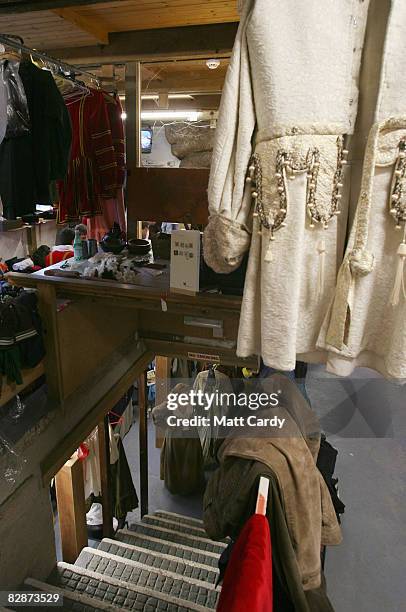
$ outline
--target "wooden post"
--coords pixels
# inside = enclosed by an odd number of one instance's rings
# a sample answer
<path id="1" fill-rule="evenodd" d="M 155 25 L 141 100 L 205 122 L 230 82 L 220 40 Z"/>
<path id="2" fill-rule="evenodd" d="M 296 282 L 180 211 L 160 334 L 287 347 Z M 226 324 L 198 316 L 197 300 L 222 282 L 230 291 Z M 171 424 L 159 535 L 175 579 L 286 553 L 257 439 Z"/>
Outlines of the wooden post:
<path id="1" fill-rule="evenodd" d="M 103 518 L 103 536 L 107 538 L 112 537 L 113 533 L 112 499 L 111 490 L 110 463 L 110 450 L 109 427 L 108 415 L 101 421 L 98 426 L 99 452 L 101 487 Z"/>
<path id="2" fill-rule="evenodd" d="M 156 405 L 163 403 L 166 399 L 169 392 L 171 372 L 171 357 L 156 356 L 155 361 L 155 370 L 156 392 Z M 164 432 L 158 428 L 156 428 L 156 435 L 155 440 L 156 448 L 162 448 L 164 437 Z"/>
<path id="3" fill-rule="evenodd" d="M 136 96 L 135 103 L 135 136 L 136 158 L 136 167 L 139 168 L 142 166 L 142 148 L 141 135 L 142 123 L 141 119 L 142 103 L 142 83 L 141 62 L 137 61 L 135 67 L 135 92 Z M 142 240 L 142 218 L 137 221 L 137 238 Z"/>
<path id="4" fill-rule="evenodd" d="M 136 167 L 136 120 L 135 109 L 136 99 L 136 62 L 126 63 L 125 70 L 125 110 L 127 115 L 125 123 L 126 141 L 126 155 L 127 165 L 130 174 L 133 168 Z"/>
<path id="5" fill-rule="evenodd" d="M 70 563 L 74 563 L 82 550 L 88 543 L 86 520 L 83 468 L 82 463 L 75 454 L 67 462 L 56 475 L 55 480 L 61 538 L 63 561 Z"/>
<path id="6" fill-rule="evenodd" d="M 28 252 L 31 257 L 32 255 L 38 247 L 37 241 L 36 226 L 30 226 L 26 227 L 27 231 L 27 234 Z"/>
<path id="7" fill-rule="evenodd" d="M 140 463 L 140 487 L 141 509 L 141 517 L 148 513 L 148 507 L 149 503 L 148 496 L 148 430 L 146 384 L 146 371 L 138 379 L 138 396 L 139 418 L 139 441 Z"/>
<path id="8" fill-rule="evenodd" d="M 40 284 L 38 288 L 38 306 L 43 324 L 44 343 L 46 352 L 44 361 L 49 398 L 54 401 L 60 406 L 63 406 L 64 402 L 63 380 L 61 366 L 61 355 L 57 316 L 57 309 L 56 292 L 55 287 L 47 284 Z"/>
<path id="9" fill-rule="evenodd" d="M 141 62 L 137 61 L 135 64 L 135 123 L 135 161 L 138 168 L 142 166 L 142 152 L 141 134 L 141 130 L 142 92 L 142 83 Z"/>
<path id="10" fill-rule="evenodd" d="M 125 79 L 125 107 L 127 116 L 126 123 L 126 154 L 128 173 L 130 176 L 134 169 L 141 166 L 141 106 L 142 102 L 141 97 L 142 80 L 141 73 L 141 62 L 132 62 L 126 64 Z M 128 236 L 142 238 L 142 227 L 141 220 L 137 220 L 136 224 L 129 224 L 127 228 Z M 128 209 L 128 189 L 126 201 Z"/>

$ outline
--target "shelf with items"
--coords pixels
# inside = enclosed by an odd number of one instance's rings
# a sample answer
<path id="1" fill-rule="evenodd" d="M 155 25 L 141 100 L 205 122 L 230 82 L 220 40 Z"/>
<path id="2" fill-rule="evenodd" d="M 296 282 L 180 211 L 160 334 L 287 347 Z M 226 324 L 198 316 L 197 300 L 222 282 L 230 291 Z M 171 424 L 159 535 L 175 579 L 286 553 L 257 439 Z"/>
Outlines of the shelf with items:
<path id="1" fill-rule="evenodd" d="M 6 404 L 14 397 L 26 389 L 37 380 L 44 375 L 45 371 L 43 361 L 33 368 L 22 370 L 21 374 L 22 374 L 23 383 L 19 385 L 15 383 L 9 383 L 4 376 L 1 382 L 1 374 L 0 376 L 0 384 L 2 381 L 0 392 L 0 408 Z"/>

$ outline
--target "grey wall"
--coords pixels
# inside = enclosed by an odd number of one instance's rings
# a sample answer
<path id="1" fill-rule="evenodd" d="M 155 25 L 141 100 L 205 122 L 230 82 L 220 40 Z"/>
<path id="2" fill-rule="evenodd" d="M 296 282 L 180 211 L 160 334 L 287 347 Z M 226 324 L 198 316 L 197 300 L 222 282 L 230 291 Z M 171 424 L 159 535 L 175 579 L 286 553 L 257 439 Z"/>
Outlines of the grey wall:
<path id="1" fill-rule="evenodd" d="M 39 579 L 44 579 L 50 574 L 56 562 L 55 544 L 52 511 L 47 488 L 42 487 L 38 475 L 29 477 L 0 507 L 0 589 L 7 589 L 19 586 L 27 576 Z"/>

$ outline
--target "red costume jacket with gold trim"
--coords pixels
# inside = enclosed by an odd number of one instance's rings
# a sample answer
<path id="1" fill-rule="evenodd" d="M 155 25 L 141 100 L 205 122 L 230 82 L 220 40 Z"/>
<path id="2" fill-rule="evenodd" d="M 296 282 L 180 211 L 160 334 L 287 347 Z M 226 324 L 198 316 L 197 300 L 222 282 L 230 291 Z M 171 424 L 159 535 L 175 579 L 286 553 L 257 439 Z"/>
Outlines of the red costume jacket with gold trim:
<path id="1" fill-rule="evenodd" d="M 122 189 L 125 183 L 126 171 L 126 162 L 125 143 L 124 128 L 122 116 L 123 110 L 119 98 L 106 94 L 105 99 L 107 106 L 112 136 L 113 144 L 115 152 L 115 157 L 117 165 L 116 176 L 116 189 Z"/>
<path id="2" fill-rule="evenodd" d="M 65 180 L 58 183 L 60 198 L 58 222 L 75 220 L 83 216 L 91 217 L 102 212 L 100 208 L 100 197 L 112 197 L 116 194 L 117 172 L 117 164 L 105 94 L 101 91 L 91 89 L 89 94 L 80 93 L 75 97 L 71 97 L 65 101 L 70 114 L 73 134 L 72 145 L 68 172 Z"/>

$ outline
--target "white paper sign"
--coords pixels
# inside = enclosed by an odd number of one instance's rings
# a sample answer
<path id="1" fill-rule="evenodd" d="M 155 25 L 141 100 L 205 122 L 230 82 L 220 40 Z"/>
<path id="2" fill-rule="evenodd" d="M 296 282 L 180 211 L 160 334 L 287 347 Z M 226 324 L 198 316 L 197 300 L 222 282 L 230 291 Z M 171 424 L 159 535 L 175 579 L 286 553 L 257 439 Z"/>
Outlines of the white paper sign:
<path id="1" fill-rule="evenodd" d="M 177 230 L 172 232 L 171 237 L 171 255 L 170 278 L 170 289 L 176 292 L 195 293 L 199 291 L 200 259 L 200 248 L 201 236 L 199 230 Z"/>

